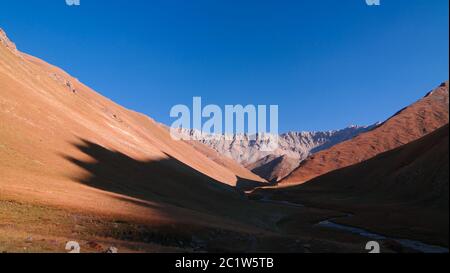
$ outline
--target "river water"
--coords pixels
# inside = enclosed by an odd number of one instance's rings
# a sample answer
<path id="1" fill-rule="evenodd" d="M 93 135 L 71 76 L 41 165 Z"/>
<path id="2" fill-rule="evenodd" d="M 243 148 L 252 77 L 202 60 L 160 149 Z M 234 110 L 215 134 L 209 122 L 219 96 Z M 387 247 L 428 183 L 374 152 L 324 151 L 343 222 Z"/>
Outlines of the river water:
<path id="1" fill-rule="evenodd" d="M 417 251 L 425 253 L 449 253 L 449 249 L 444 247 L 427 244 L 416 240 L 394 238 L 371 232 L 364 229 L 349 226 L 336 223 L 332 221 L 338 218 L 332 218 L 322 221 L 314 226 L 320 227 L 338 230 L 349 233 L 356 234 L 360 236 L 374 240 L 390 240 L 394 241 L 407 248 Z M 304 205 L 296 203 L 292 203 L 287 201 L 282 201 L 272 200 L 267 196 L 260 200 L 262 202 L 271 203 L 290 206 L 293 207 L 304 207 Z M 349 214 L 343 217 L 352 217 L 353 215 Z"/>
<path id="2" fill-rule="evenodd" d="M 394 238 L 371 232 L 361 228 L 358 228 L 340 224 L 333 222 L 336 218 L 320 222 L 315 226 L 320 227 L 328 228 L 359 235 L 373 240 L 390 240 L 394 241 L 407 248 L 413 249 L 413 250 L 425 253 L 449 253 L 449 249 L 442 247 L 428 244 L 415 240 Z M 345 217 L 352 217 L 352 215 L 348 215 Z"/>

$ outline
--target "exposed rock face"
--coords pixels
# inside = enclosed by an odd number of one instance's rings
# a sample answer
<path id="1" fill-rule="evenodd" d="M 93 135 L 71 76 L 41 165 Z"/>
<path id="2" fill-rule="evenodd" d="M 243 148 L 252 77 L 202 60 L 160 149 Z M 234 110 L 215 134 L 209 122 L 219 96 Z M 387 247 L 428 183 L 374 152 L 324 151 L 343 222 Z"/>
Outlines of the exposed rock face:
<path id="1" fill-rule="evenodd" d="M 182 134 L 187 135 L 190 139 L 198 141 L 212 148 L 221 154 L 233 159 L 251 170 L 259 169 L 255 173 L 272 182 L 279 180 L 287 175 L 292 171 L 306 158 L 311 154 L 328 148 L 336 144 L 354 137 L 362 133 L 375 128 L 377 124 L 370 126 L 353 126 L 340 130 L 321 132 L 290 132 L 279 136 L 278 141 L 278 147 L 272 151 L 265 151 L 261 149 L 267 142 L 267 137 L 251 136 L 244 134 L 239 134 L 232 136 L 203 134 L 197 130 L 191 130 L 183 129 Z M 278 168 L 278 172 L 273 170 Z"/>
<path id="2" fill-rule="evenodd" d="M 449 120 L 449 83 L 445 82 L 422 98 L 415 103 L 403 109 L 375 129 L 360 135 L 350 140 L 343 142 L 328 149 L 315 154 L 301 163 L 300 167 L 292 173 L 280 183 L 291 184 L 300 184 L 316 177 L 334 170 L 350 166 L 369 159 L 381 153 L 391 150 L 420 138 L 447 124 Z"/>
<path id="3" fill-rule="evenodd" d="M 261 177 L 264 177 L 268 182 L 275 183 L 286 177 L 288 175 L 299 166 L 300 162 L 297 158 L 293 158 L 286 156 L 280 156 L 278 157 L 273 155 L 269 155 L 251 164 L 246 166 L 249 169 L 253 171 L 253 172 Z"/>
<path id="4" fill-rule="evenodd" d="M 7 36 L 5 32 L 0 28 L 0 43 L 4 45 L 7 48 L 17 53 L 17 49 L 15 44 L 11 41 L 10 40 Z"/>
<path id="5" fill-rule="evenodd" d="M 243 134 L 239 134 L 232 136 L 216 136 L 204 135 L 197 130 L 184 130 L 184 133 L 189 135 L 192 140 L 196 140 L 205 144 L 222 154 L 234 159 L 235 160 L 245 166 L 256 162 L 267 156 L 285 156 L 302 160 L 311 154 L 330 147 L 336 144 L 354 137 L 362 133 L 370 130 L 378 125 L 370 126 L 353 126 L 340 130 L 321 132 L 290 132 L 279 136 L 278 148 L 273 151 L 261 151 L 260 147 L 264 145 L 267 139 L 259 136 L 253 137 Z"/>

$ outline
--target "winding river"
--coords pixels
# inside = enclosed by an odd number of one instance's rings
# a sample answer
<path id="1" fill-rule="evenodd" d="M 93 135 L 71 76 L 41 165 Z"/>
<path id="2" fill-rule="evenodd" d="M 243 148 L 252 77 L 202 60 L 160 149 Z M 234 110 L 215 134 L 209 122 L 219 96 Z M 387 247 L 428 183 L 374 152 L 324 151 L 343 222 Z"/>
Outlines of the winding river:
<path id="1" fill-rule="evenodd" d="M 428 244 L 415 240 L 394 238 L 371 232 L 364 229 L 340 224 L 332 222 L 338 218 L 333 218 L 331 219 L 325 220 L 318 223 L 314 226 L 320 227 L 338 230 L 345 232 L 354 234 L 374 240 L 390 240 L 394 241 L 398 243 L 404 247 L 417 251 L 425 253 L 449 253 L 449 249 L 442 247 Z M 353 217 L 350 214 L 344 217 Z"/>
<path id="2" fill-rule="evenodd" d="M 358 235 L 367 238 L 374 240 L 391 240 L 396 242 L 405 247 L 419 252 L 426 253 L 449 253 L 449 249 L 444 247 L 427 244 L 416 240 L 404 239 L 390 237 L 383 235 L 371 232 L 364 229 L 336 223 L 334 221 L 340 218 L 348 218 L 354 216 L 350 214 L 344 215 L 346 216 L 335 218 L 331 218 L 320 222 L 315 225 L 316 227 L 327 228 Z M 271 200 L 270 197 L 267 196 L 262 199 L 258 200 L 261 202 L 270 203 L 289 206 L 294 207 L 305 207 L 301 204 L 284 201 Z"/>

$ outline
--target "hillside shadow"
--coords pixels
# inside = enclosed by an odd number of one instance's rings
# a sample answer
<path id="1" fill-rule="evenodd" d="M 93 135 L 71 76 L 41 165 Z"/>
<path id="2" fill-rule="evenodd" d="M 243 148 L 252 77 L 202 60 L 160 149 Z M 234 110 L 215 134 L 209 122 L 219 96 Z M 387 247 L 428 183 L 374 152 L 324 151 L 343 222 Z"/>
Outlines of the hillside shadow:
<path id="1" fill-rule="evenodd" d="M 130 200 L 117 197 L 118 199 L 143 206 L 148 206 L 147 202 L 139 202 L 142 200 L 154 203 L 162 203 L 203 212 L 210 212 L 230 216 L 226 204 L 242 200 L 243 196 L 236 188 L 245 189 L 260 185 L 260 183 L 238 177 L 237 188 L 224 184 L 209 177 L 178 160 L 166 154 L 167 158 L 158 160 L 144 161 L 137 160 L 117 151 L 110 150 L 88 140 L 80 139 L 79 143 L 72 143 L 77 149 L 92 159 L 88 160 L 81 160 L 68 155 L 62 157 L 86 171 L 87 175 L 72 177 L 75 181 L 94 188 L 130 197 L 136 200 Z"/>
<path id="2" fill-rule="evenodd" d="M 236 188 L 238 190 L 243 192 L 253 190 L 253 189 L 265 186 L 272 185 L 272 184 L 267 183 L 263 183 L 261 182 L 243 178 L 241 177 L 237 177 Z"/>
<path id="3" fill-rule="evenodd" d="M 225 251 L 236 250 L 247 251 L 255 248 L 255 236 L 243 231 L 238 227 L 272 228 L 272 225 L 262 222 L 267 218 L 265 210 L 259 211 L 243 192 L 209 177 L 178 160 L 166 154 L 165 158 L 154 160 L 138 160 L 118 151 L 112 150 L 84 139 L 80 139 L 72 145 L 82 153 L 60 155 L 71 163 L 80 168 L 83 172 L 77 171 L 78 175 L 69 175 L 71 180 L 94 189 L 102 190 L 107 197 L 118 201 L 113 208 L 120 209 L 120 204 L 130 204 L 125 213 L 134 217 L 144 216 L 144 218 L 124 218 L 118 214 L 113 225 L 105 224 L 105 235 L 122 240 L 150 243 L 167 246 L 182 248 L 192 248 L 197 251 Z M 253 181 L 237 178 L 238 187 L 250 187 L 256 185 Z M 138 208 L 148 208 L 149 218 L 145 218 L 147 211 Z M 169 219 L 168 223 L 158 219 Z M 135 213 L 130 212 L 135 209 Z"/>
<path id="4" fill-rule="evenodd" d="M 273 186 L 277 184 L 277 178 L 273 177 L 272 173 L 278 165 L 282 163 L 283 162 L 283 158 L 284 157 L 280 156 L 252 170 L 252 172 L 266 179 L 269 183 L 269 185 Z"/>

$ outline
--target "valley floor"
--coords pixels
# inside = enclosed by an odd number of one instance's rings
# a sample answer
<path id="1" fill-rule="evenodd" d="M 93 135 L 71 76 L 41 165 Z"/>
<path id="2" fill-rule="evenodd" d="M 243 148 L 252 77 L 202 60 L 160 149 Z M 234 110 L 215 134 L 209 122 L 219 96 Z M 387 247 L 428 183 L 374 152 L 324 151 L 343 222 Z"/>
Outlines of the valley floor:
<path id="1" fill-rule="evenodd" d="M 239 224 L 235 227 L 220 228 L 210 223 L 190 223 L 176 222 L 162 226 L 143 219 L 132 220 L 110 215 L 98 215 L 44 205 L 18 202 L 9 200 L 0 200 L 0 252 L 67 252 L 65 248 L 67 241 L 76 241 L 80 244 L 81 252 L 94 253 L 104 252 L 110 247 L 116 247 L 120 253 L 136 253 L 225 252 L 240 252 L 244 253 L 265 252 L 297 253 L 350 252 L 367 252 L 364 248 L 369 239 L 363 237 L 335 230 L 317 227 L 316 224 L 322 220 L 343 215 L 342 213 L 326 210 L 296 207 L 280 204 L 264 204 L 273 214 L 272 227 L 252 226 L 245 224 Z M 392 246 L 386 245 L 382 251 L 386 252 L 393 252 Z M 280 216 L 279 211 L 290 211 L 288 216 Z M 249 205 L 260 202 L 248 200 Z"/>
<path id="2" fill-rule="evenodd" d="M 441 251 L 448 252 L 448 229 L 449 223 L 448 210 L 425 208 L 419 204 L 415 205 L 407 202 L 389 201 L 377 199 L 371 200 L 370 198 L 333 192 L 318 192 L 299 189 L 293 192 L 282 188 L 267 188 L 263 190 L 257 190 L 251 194 L 252 198 L 257 199 L 273 199 L 273 202 L 289 203 L 287 202 L 298 203 L 300 202 L 307 207 L 327 210 L 340 211 L 340 215 L 326 219 L 338 225 L 351 228 L 361 229 L 368 233 L 378 234 L 390 238 L 399 238 L 399 240 L 405 240 L 423 243 L 431 248 L 441 248 Z M 413 249 L 402 246 L 393 240 L 388 239 L 385 243 L 393 250 L 397 252 L 405 252 L 414 251 Z M 346 231 L 336 230 L 341 233 Z M 299 225 L 299 223 L 292 225 L 295 226 Z M 340 235 L 336 235 L 338 239 Z"/>

